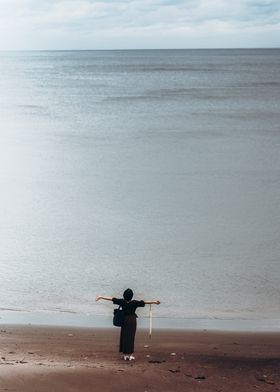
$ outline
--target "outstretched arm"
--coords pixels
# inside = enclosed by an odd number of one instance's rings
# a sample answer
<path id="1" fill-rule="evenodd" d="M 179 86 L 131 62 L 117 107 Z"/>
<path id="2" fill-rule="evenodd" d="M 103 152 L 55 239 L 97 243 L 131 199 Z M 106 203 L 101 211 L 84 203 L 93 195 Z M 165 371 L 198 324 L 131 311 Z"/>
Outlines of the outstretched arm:
<path id="1" fill-rule="evenodd" d="M 101 299 L 111 301 L 113 300 L 113 297 L 109 297 L 105 296 L 107 297 L 103 296 L 96 296 L 96 301 L 99 301 Z"/>
<path id="2" fill-rule="evenodd" d="M 158 300 L 154 301 L 144 301 L 145 304 L 155 304 L 159 305 L 160 303 L 160 301 Z"/>

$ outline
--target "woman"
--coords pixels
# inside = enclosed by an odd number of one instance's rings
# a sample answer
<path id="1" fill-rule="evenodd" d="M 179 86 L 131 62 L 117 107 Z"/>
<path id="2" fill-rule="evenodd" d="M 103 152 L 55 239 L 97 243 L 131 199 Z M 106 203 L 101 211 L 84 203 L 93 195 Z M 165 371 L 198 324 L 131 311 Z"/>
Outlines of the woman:
<path id="1" fill-rule="evenodd" d="M 125 317 L 123 326 L 121 327 L 120 342 L 119 351 L 124 354 L 124 360 L 134 360 L 134 343 L 137 323 L 136 320 L 137 316 L 135 312 L 138 307 L 143 307 L 147 304 L 160 304 L 160 301 L 142 301 L 132 300 L 133 296 L 133 291 L 130 289 L 126 289 L 123 294 L 123 298 L 119 299 L 112 297 L 97 296 L 95 301 L 99 301 L 101 299 L 111 301 L 115 304 L 121 306 L 124 311 Z"/>

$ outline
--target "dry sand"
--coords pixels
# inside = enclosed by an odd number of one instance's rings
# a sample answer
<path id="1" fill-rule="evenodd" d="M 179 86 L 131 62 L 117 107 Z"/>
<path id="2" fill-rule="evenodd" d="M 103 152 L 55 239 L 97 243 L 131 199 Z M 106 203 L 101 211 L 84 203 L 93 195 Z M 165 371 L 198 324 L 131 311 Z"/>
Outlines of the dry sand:
<path id="1" fill-rule="evenodd" d="M 188 391 L 223 392 L 280 391 L 280 333 L 233 333 L 202 331 L 154 331 L 152 339 L 149 339 L 147 331 L 138 331 L 136 338 L 136 360 L 132 362 L 122 360 L 118 351 L 118 343 L 119 329 L 89 329 L 18 326 L 2 326 L 0 334 L 0 391 L 21 392 L 92 392 L 96 391 L 105 392 L 117 391 L 150 392 L 154 391 L 167 392 Z"/>

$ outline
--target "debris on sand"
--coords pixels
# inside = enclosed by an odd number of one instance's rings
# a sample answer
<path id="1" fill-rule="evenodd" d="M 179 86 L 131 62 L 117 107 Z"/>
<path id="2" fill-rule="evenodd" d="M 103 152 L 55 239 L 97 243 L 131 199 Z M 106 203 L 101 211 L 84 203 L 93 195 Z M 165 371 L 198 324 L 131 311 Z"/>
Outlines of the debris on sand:
<path id="1" fill-rule="evenodd" d="M 176 370 L 172 369 L 167 369 L 170 371 L 168 372 L 175 373 L 179 373 L 182 371 L 179 369 L 174 369 Z"/>
<path id="2" fill-rule="evenodd" d="M 185 373 L 186 377 L 192 378 L 196 380 L 205 380 L 206 378 L 205 376 L 201 375 L 194 376 L 191 374 L 186 374 Z"/>
<path id="3" fill-rule="evenodd" d="M 258 376 L 257 381 L 263 382 L 270 385 L 275 385 L 275 382 L 271 380 L 267 379 L 264 375 L 264 377 L 259 377 Z"/>

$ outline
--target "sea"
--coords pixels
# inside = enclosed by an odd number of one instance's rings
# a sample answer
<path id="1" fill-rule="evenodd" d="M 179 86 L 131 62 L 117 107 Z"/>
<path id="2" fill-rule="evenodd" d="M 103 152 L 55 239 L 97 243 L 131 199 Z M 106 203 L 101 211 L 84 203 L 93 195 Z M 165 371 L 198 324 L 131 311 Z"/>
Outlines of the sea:
<path id="1" fill-rule="evenodd" d="M 111 326 L 113 303 L 106 301 L 95 302 L 96 295 L 121 297 L 125 288 L 132 288 L 137 299 L 160 300 L 162 304 L 152 306 L 153 320 L 160 327 L 225 325 L 234 328 L 241 325 L 280 328 L 280 53 L 280 49 L 154 50 L 0 52 L 0 293 L 0 323 L 11 322 Z M 139 318 L 148 321 L 149 306 L 138 311 Z"/>

